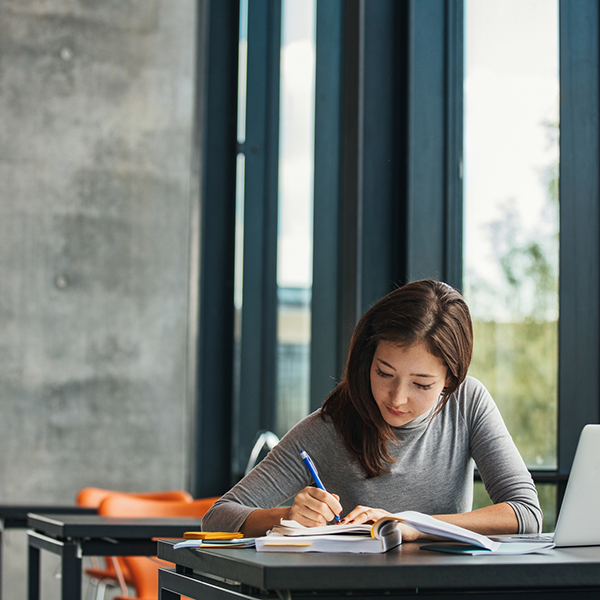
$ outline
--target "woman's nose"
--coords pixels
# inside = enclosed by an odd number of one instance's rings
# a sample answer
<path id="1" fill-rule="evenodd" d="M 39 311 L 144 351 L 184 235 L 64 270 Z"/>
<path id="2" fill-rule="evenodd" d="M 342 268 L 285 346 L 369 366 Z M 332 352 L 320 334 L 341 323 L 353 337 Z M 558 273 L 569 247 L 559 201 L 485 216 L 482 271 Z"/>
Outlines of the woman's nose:
<path id="1" fill-rule="evenodd" d="M 392 391 L 392 399 L 393 405 L 398 406 L 404 404 L 408 401 L 408 390 L 403 385 L 399 385 Z"/>

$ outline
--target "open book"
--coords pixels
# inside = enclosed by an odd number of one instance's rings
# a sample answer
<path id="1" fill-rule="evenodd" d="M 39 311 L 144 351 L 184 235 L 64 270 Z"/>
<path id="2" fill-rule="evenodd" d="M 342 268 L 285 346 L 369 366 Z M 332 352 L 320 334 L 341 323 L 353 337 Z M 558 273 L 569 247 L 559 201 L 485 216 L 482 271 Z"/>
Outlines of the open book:
<path id="1" fill-rule="evenodd" d="M 415 511 L 406 511 L 378 519 L 373 526 L 374 530 L 388 523 L 395 521 L 403 522 L 421 532 L 456 542 L 460 544 L 436 543 L 420 546 L 424 549 L 462 554 L 481 555 L 491 554 L 506 555 L 526 554 L 544 551 L 554 547 L 553 543 L 525 542 L 514 544 L 493 540 L 488 537 Z"/>
<path id="2" fill-rule="evenodd" d="M 400 530 L 397 526 L 397 522 L 403 522 L 423 533 L 467 544 L 492 552 L 498 550 L 501 546 L 500 542 L 496 542 L 487 537 L 455 525 L 444 522 L 427 515 L 414 511 L 405 511 L 381 518 L 372 525 L 334 524 L 321 527 L 304 527 L 296 522 L 282 519 L 280 525 L 275 526 L 267 536 L 256 539 L 256 548 L 260 551 L 289 551 L 362 552 L 384 552 L 400 544 L 402 540 Z"/>
<path id="3" fill-rule="evenodd" d="M 268 535 L 255 539 L 256 550 L 266 552 L 319 552 L 342 553 L 383 553 L 401 544 L 402 538 L 400 529 L 396 526 L 396 522 L 390 521 L 380 526 L 375 532 L 370 525 L 330 525 L 322 527 L 307 528 L 300 525 L 296 522 L 282 520 L 282 525 L 274 527 Z"/>

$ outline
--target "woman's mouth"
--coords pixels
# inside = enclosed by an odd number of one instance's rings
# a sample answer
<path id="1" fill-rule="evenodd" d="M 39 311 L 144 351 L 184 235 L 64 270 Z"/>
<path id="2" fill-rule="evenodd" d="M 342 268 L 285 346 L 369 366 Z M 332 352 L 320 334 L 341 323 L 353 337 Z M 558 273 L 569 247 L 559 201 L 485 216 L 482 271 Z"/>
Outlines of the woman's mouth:
<path id="1" fill-rule="evenodd" d="M 403 416 L 408 413 L 407 412 L 394 409 L 392 407 L 386 406 L 386 408 L 390 414 L 391 414 L 394 416 Z"/>

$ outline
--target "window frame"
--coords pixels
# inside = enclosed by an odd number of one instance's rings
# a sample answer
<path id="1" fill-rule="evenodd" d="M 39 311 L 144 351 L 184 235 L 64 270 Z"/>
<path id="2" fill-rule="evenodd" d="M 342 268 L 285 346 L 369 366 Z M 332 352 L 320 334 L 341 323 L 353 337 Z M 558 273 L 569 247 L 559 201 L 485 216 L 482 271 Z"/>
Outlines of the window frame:
<path id="1" fill-rule="evenodd" d="M 317 50 L 315 135 L 314 247 L 310 403 L 316 409 L 340 378 L 352 330 L 359 316 L 375 301 L 402 281 L 425 277 L 441 278 L 460 289 L 462 285 L 462 144 L 463 0 L 378 0 L 318 0 L 317 5 Z M 195 438 L 191 463 L 193 493 L 198 496 L 223 493 L 238 476 L 247 458 L 248 445 L 258 429 L 268 429 L 274 417 L 276 325 L 276 274 L 278 122 L 280 0 L 249 0 L 248 97 L 255 119 L 242 149 L 236 147 L 238 0 L 200 0 L 197 149 L 201 195 L 198 219 L 198 278 L 197 326 L 191 334 Z M 532 470 L 535 481 L 557 483 L 560 501 L 582 426 L 600 420 L 600 236 L 599 15 L 596 0 L 560 1 L 561 134 L 560 139 L 560 275 L 558 443 L 557 470 Z M 235 236 L 235 155 L 240 150 L 246 153 L 246 202 L 261 214 L 255 221 L 248 217 L 245 256 L 246 267 L 258 269 L 255 292 L 244 286 L 243 324 L 254 322 L 255 330 L 243 326 L 240 383 L 245 389 L 243 403 L 233 403 L 233 248 Z"/>
<path id="2" fill-rule="evenodd" d="M 600 285 L 600 187 L 598 166 L 600 162 L 599 79 L 600 18 L 598 3 L 593 0 L 574 2 L 560 0 L 559 8 L 560 44 L 560 169 L 559 192 L 560 204 L 559 307 L 558 470 L 559 500 L 564 490 L 581 430 L 586 423 L 600 423 L 600 352 L 599 345 Z"/>

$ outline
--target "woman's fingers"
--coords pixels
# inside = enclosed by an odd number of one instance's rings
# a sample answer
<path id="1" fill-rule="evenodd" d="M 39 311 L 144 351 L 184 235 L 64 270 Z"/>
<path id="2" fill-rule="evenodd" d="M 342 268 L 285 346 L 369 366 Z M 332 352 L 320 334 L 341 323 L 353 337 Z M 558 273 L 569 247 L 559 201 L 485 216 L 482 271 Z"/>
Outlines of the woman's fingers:
<path id="1" fill-rule="evenodd" d="M 381 509 L 377 509 L 370 507 L 358 505 L 349 514 L 344 517 L 341 523 L 348 524 L 352 523 L 356 524 L 367 523 L 373 522 L 382 517 L 390 514 L 389 512 Z"/>
<path id="2" fill-rule="evenodd" d="M 306 487 L 297 495 L 290 511 L 289 518 L 295 520 L 305 526 L 317 526 L 324 525 L 334 519 L 335 515 L 342 513 L 342 508 L 339 502 L 339 497 L 314 487 Z"/>

